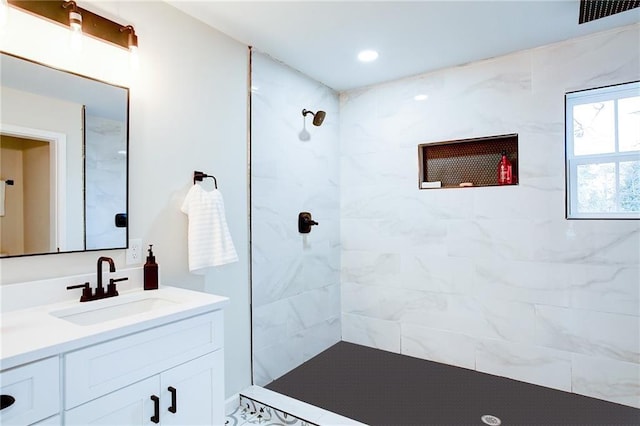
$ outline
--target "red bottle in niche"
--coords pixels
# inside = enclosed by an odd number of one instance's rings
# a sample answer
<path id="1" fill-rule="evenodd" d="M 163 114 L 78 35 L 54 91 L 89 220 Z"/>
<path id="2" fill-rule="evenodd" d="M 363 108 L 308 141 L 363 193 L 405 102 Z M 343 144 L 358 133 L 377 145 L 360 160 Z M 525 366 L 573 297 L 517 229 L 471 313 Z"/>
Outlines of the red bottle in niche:
<path id="1" fill-rule="evenodd" d="M 499 185 L 509 185 L 513 183 L 512 169 L 512 165 L 508 158 L 507 159 L 506 151 L 502 151 L 502 156 L 498 166 L 497 175 L 497 181 Z"/>

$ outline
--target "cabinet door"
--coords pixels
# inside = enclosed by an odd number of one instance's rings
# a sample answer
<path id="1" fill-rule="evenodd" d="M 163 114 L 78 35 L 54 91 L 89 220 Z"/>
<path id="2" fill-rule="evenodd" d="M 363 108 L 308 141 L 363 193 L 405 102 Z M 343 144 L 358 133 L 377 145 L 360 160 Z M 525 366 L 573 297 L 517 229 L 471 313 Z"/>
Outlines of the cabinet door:
<path id="1" fill-rule="evenodd" d="M 161 412 L 160 418 L 163 425 L 224 425 L 225 421 L 224 408 L 224 381 L 223 350 L 221 349 L 176 367 L 161 374 L 162 397 Z"/>
<path id="2" fill-rule="evenodd" d="M 154 376 L 145 380 L 136 383 L 65 412 L 65 425 L 136 425 L 154 425 L 150 418 L 154 415 L 155 403 L 151 398 L 152 394 L 159 397 L 158 393 L 160 381 L 159 376 Z"/>
<path id="3" fill-rule="evenodd" d="M 12 403 L 0 411 L 0 425 L 6 426 L 31 424 L 60 412 L 60 402 L 59 357 L 52 357 L 46 359 L 0 372 L 0 394 L 7 397 Z"/>
<path id="4" fill-rule="evenodd" d="M 40 422 L 34 424 L 33 426 L 58 426 L 62 425 L 61 420 L 62 422 L 60 414 L 55 416 L 51 417 Z"/>
<path id="5" fill-rule="evenodd" d="M 65 354 L 65 375 L 64 379 L 65 399 L 65 408 L 69 409 L 127 386 L 132 383 L 152 376 L 221 348 L 223 343 L 223 312 L 218 310 L 107 341 L 83 348 Z"/>

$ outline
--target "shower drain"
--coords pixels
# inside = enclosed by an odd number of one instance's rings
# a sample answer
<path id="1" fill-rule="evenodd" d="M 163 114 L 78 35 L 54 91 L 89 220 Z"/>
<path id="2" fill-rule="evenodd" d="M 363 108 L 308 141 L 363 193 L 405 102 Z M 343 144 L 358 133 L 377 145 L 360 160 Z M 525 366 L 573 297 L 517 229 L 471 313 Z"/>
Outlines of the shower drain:
<path id="1" fill-rule="evenodd" d="M 483 415 L 481 418 L 482 422 L 488 425 L 493 426 L 497 426 L 501 425 L 501 421 L 498 417 L 491 415 Z"/>

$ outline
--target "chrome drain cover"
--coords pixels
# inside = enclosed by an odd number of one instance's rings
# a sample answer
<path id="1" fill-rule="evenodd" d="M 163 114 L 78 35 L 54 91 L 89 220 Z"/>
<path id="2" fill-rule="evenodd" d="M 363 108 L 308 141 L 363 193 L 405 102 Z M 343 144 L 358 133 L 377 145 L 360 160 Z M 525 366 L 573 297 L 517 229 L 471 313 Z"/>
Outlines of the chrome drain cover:
<path id="1" fill-rule="evenodd" d="M 488 425 L 493 426 L 497 426 L 501 425 L 501 421 L 498 417 L 491 415 L 483 415 L 481 418 L 482 422 Z"/>

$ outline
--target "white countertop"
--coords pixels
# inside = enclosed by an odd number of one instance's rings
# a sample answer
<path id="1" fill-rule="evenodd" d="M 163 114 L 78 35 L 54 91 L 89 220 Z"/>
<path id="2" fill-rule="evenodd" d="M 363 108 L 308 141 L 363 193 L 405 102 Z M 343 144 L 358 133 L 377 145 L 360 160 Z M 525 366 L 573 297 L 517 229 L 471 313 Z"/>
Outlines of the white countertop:
<path id="1" fill-rule="evenodd" d="M 77 300 L 54 303 L 3 312 L 0 316 L 0 370 L 6 369 L 47 357 L 74 350 L 82 347 L 183 319 L 196 315 L 220 309 L 230 302 L 228 298 L 201 292 L 166 286 L 162 286 L 157 290 L 144 291 L 140 289 L 120 291 L 120 296 L 82 303 Z M 120 297 L 144 292 L 145 296 L 154 291 L 154 296 L 180 301 L 148 311 L 90 325 L 78 325 L 61 318 L 57 318 L 49 313 L 64 309 L 76 307 L 80 305 L 93 307 L 108 306 L 117 302 Z"/>

